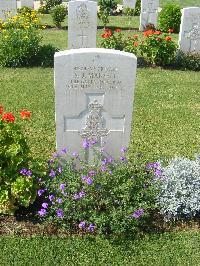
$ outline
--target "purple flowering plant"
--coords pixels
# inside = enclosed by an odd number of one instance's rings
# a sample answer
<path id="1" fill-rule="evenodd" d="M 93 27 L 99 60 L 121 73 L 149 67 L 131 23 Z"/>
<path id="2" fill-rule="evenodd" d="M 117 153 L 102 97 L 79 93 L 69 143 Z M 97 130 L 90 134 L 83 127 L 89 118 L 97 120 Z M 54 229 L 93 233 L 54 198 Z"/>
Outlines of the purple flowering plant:
<path id="1" fill-rule="evenodd" d="M 97 155 L 95 162 L 91 165 L 86 163 L 83 159 L 82 155 L 67 149 L 63 152 L 58 153 L 48 165 L 47 173 L 37 195 L 43 199 L 38 214 L 42 220 L 53 222 L 59 226 L 64 228 L 69 232 L 77 232 L 94 234 L 131 233 L 136 232 L 142 223 L 148 220 L 149 214 L 149 210 L 154 207 L 155 191 L 152 181 L 154 177 L 153 173 L 147 169 L 146 163 L 142 162 L 140 158 L 136 157 L 130 162 L 127 156 L 127 151 L 125 147 L 122 147 L 121 154 L 118 159 L 112 157 L 106 154 L 102 149 L 98 151 L 96 142 L 90 143 L 84 139 L 83 146 L 83 153 L 91 147 L 95 147 Z M 53 178 L 50 174 L 53 173 Z"/>

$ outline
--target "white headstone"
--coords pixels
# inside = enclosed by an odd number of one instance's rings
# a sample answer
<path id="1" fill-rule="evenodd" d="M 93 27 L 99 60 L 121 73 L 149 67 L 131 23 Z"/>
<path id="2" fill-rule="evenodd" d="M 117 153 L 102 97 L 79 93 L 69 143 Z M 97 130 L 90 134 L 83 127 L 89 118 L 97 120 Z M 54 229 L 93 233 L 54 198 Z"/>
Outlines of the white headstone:
<path id="1" fill-rule="evenodd" d="M 134 9 L 135 8 L 136 0 L 123 0 L 123 8 L 130 8 Z"/>
<path id="2" fill-rule="evenodd" d="M 7 16 L 11 16 L 16 14 L 17 12 L 17 1 L 15 0 L 0 0 L 0 19 L 5 20 Z M 8 12 L 9 14 L 9 15 L 7 14 Z"/>
<path id="3" fill-rule="evenodd" d="M 25 6 L 30 8 L 34 9 L 34 0 L 21 0 L 21 7 Z"/>
<path id="4" fill-rule="evenodd" d="M 97 142 L 97 146 L 101 147 L 105 145 L 105 150 L 114 157 L 119 157 L 121 146 L 128 146 L 130 137 L 133 107 L 134 91 L 136 75 L 137 59 L 134 54 L 113 50 L 98 48 L 82 48 L 63 51 L 55 54 L 55 74 L 54 78 L 55 82 L 56 106 L 56 136 L 57 150 L 59 151 L 65 147 L 67 147 L 74 151 L 79 152 L 82 148 L 82 143 L 85 139 L 91 142 Z M 91 149 L 86 155 L 85 159 L 91 162 L 93 157 Z"/>
<path id="5" fill-rule="evenodd" d="M 145 29 L 147 24 L 153 24 L 156 28 L 157 26 L 158 11 L 159 5 L 159 0 L 141 0 L 141 5 L 140 22 L 140 28 L 139 28 L 141 31 Z"/>
<path id="6" fill-rule="evenodd" d="M 92 1 L 86 1 L 70 1 L 68 7 L 68 49 L 87 48 L 95 48 L 96 46 L 97 21 L 97 3 Z"/>
<path id="7" fill-rule="evenodd" d="M 182 10 L 182 14 L 180 30 L 179 37 L 179 42 L 180 50 L 184 52 L 200 53 L 200 7 L 191 7 L 189 8 L 185 8 Z"/>

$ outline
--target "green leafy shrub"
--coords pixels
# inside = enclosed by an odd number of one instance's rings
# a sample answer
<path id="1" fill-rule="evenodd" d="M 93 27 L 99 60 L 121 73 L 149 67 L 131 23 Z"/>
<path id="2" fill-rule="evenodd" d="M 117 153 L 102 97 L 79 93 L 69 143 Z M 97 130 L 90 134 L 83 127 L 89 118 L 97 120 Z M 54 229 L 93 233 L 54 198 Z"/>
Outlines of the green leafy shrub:
<path id="1" fill-rule="evenodd" d="M 117 28 L 115 31 L 110 30 L 112 29 L 105 29 L 103 34 L 102 35 L 103 41 L 102 39 L 101 45 L 103 48 L 110 49 L 123 50 L 124 46 L 124 42 L 122 37 L 121 30 Z"/>
<path id="2" fill-rule="evenodd" d="M 61 28 L 61 24 L 64 20 L 66 16 L 67 13 L 66 8 L 62 5 L 58 5 L 54 7 L 50 10 L 51 17 L 52 15 L 53 22 L 56 26 L 57 28 Z"/>
<path id="3" fill-rule="evenodd" d="M 189 70 L 200 71 L 200 54 L 194 53 L 187 53 L 179 52 L 177 57 L 176 60 L 175 64 L 177 68 L 180 68 L 185 70 Z"/>
<path id="4" fill-rule="evenodd" d="M 164 32 L 168 32 L 169 29 L 172 29 L 174 33 L 178 33 L 180 29 L 181 17 L 181 9 L 179 5 L 173 3 L 169 3 L 164 6 L 159 15 L 159 28 Z"/>
<path id="5" fill-rule="evenodd" d="M 0 38 L 0 64 L 1 66 L 10 67 L 29 66 L 33 60 L 33 59 L 37 54 L 39 50 L 40 46 L 41 37 L 38 31 L 35 27 L 31 26 L 30 26 L 25 29 L 16 29 L 12 28 L 2 31 Z"/>
<path id="6" fill-rule="evenodd" d="M 133 16 L 135 13 L 135 9 L 131 8 L 127 8 L 129 7 L 123 9 L 123 14 L 127 16 Z"/>
<path id="7" fill-rule="evenodd" d="M 141 54 L 147 62 L 153 64 L 162 66 L 166 66 L 171 64 L 174 62 L 176 55 L 177 48 L 177 44 L 173 41 L 171 36 L 166 34 L 162 34 L 162 32 L 160 31 L 148 30 L 143 33 L 144 37 L 145 38 L 141 41 L 139 49 Z"/>
<path id="8" fill-rule="evenodd" d="M 99 0 L 99 9 L 98 16 L 100 20 L 102 20 L 104 27 L 106 27 L 106 26 L 109 22 L 109 15 L 111 15 L 115 10 L 116 12 L 117 6 L 117 2 L 114 0 Z"/>
<path id="9" fill-rule="evenodd" d="M 55 47 L 50 44 L 46 45 L 44 45 L 40 46 L 40 48 L 35 58 L 34 59 L 34 65 L 45 67 L 53 67 L 54 63 L 54 56 L 55 52 L 56 52 L 60 51 Z"/>
<path id="10" fill-rule="evenodd" d="M 2 106 L 0 106 L 0 213 L 8 213 L 13 214 L 19 206 L 23 206 L 28 207 L 29 204 L 33 202 L 36 196 L 36 191 L 37 187 L 36 180 L 33 176 L 32 172 L 27 168 L 32 159 L 29 155 L 29 148 L 25 137 L 23 133 L 20 125 L 16 123 L 16 117 L 11 113 L 5 113 Z M 26 119 L 30 118 L 30 112 L 24 110 L 20 112 L 22 119 Z"/>
<path id="11" fill-rule="evenodd" d="M 147 222 L 149 215 L 149 211 L 154 205 L 154 201 L 155 191 L 152 185 L 152 174 L 146 170 L 146 164 L 141 162 L 140 158 L 136 158 L 134 162 L 129 163 L 125 156 L 125 150 L 122 148 L 122 154 L 119 161 L 115 161 L 112 157 L 104 157 L 103 154 L 98 154 L 96 158 L 101 158 L 95 165 L 90 166 L 79 159 L 79 155 L 73 151 L 72 156 L 67 154 L 67 149 L 63 149 L 60 154 L 55 154 L 53 158 L 49 161 L 49 167 L 47 171 L 47 177 L 41 183 L 41 187 L 38 191 L 38 195 L 44 199 L 41 208 L 38 213 L 42 220 L 46 220 L 65 228 L 69 232 L 79 231 L 80 232 L 87 232 L 107 235 L 112 233 L 119 234 L 133 233 L 137 232 L 140 227 Z M 95 144 L 92 144 L 85 140 L 83 144 L 84 149 L 88 149 L 89 146 L 94 148 Z"/>
<path id="12" fill-rule="evenodd" d="M 51 9 L 52 8 L 58 5 L 61 5 L 62 4 L 62 0 L 46 0 L 46 10 L 50 11 Z"/>
<path id="13" fill-rule="evenodd" d="M 38 13 L 43 14 L 48 14 L 49 12 L 46 6 L 47 5 L 41 5 L 38 10 Z"/>
<path id="14" fill-rule="evenodd" d="M 34 9 L 32 9 L 29 7 L 24 6 L 18 9 L 17 10 L 18 13 L 21 14 L 25 15 L 26 17 L 29 13 L 31 15 L 33 10 Z M 35 10 L 34 12 L 36 12 Z"/>
<path id="15" fill-rule="evenodd" d="M 132 36 L 127 38 L 124 45 L 124 51 L 127 52 L 132 53 L 136 55 L 139 53 L 139 38 L 138 40 L 139 36 L 136 34 Z"/>
<path id="16" fill-rule="evenodd" d="M 141 0 L 136 0 L 136 2 L 134 16 L 139 16 L 141 11 Z"/>

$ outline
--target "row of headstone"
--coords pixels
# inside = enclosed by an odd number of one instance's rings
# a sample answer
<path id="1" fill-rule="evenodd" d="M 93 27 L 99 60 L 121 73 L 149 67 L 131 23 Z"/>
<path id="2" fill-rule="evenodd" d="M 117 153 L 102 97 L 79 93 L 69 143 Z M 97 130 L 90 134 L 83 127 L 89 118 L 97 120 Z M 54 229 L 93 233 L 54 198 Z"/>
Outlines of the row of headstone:
<path id="1" fill-rule="evenodd" d="M 56 102 L 56 136 L 57 150 L 59 151 L 66 147 L 75 152 L 80 153 L 83 141 L 94 143 L 96 147 L 102 148 L 104 146 L 106 152 L 115 158 L 120 155 L 120 147 L 129 145 L 133 106 L 134 90 L 136 74 L 137 61 L 136 57 L 132 54 L 120 51 L 106 49 L 96 48 L 97 16 L 97 3 L 92 1 L 70 1 L 68 9 L 68 46 L 69 50 L 56 53 L 54 59 L 54 74 Z M 88 163 L 93 163 L 94 157 L 93 151 L 90 146 L 84 154 L 84 158 Z"/>

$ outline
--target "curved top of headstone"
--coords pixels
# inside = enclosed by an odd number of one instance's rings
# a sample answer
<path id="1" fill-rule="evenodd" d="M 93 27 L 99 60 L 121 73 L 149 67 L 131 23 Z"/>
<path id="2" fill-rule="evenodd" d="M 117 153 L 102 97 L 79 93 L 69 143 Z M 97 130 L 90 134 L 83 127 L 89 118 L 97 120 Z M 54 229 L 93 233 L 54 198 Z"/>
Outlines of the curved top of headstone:
<path id="1" fill-rule="evenodd" d="M 134 54 L 118 50 L 111 49 L 99 48 L 82 48 L 78 49 L 74 49 L 66 50 L 58 52 L 55 53 L 55 57 L 58 57 L 66 55 L 78 54 L 91 53 L 107 54 L 111 54 L 121 56 L 131 57 L 137 60 L 137 58 Z"/>

